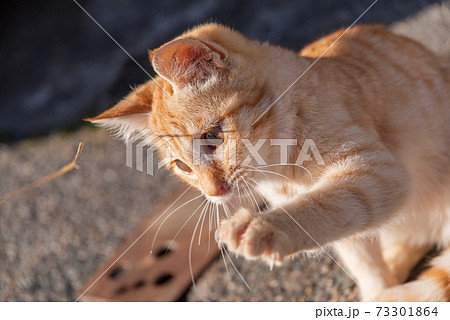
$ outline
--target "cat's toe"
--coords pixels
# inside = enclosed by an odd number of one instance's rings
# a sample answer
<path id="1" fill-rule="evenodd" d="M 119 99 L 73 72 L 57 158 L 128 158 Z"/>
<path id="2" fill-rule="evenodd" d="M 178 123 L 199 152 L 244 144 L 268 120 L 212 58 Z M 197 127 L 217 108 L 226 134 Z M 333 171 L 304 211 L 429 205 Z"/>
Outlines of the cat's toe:
<path id="1" fill-rule="evenodd" d="M 219 241 L 226 244 L 228 249 L 247 258 L 261 258 L 271 265 L 280 263 L 287 254 L 291 248 L 291 243 L 288 237 L 284 232 L 277 229 L 269 222 L 264 219 L 263 215 L 253 213 L 245 209 L 241 209 L 231 218 L 223 222 L 219 230 Z"/>
<path id="2" fill-rule="evenodd" d="M 261 217 L 255 219 L 249 224 L 241 242 L 240 250 L 244 256 L 252 258 L 262 258 L 263 260 L 271 265 L 281 263 L 291 246 L 290 240 L 284 232 L 277 229 Z"/>
<path id="3" fill-rule="evenodd" d="M 237 251 L 240 244 L 241 244 L 242 238 L 247 229 L 247 228 L 254 217 L 253 213 L 246 209 L 241 209 L 233 215 L 233 217 L 221 223 L 218 234 L 219 236 L 219 242 L 225 243 L 229 249 L 233 251 Z"/>

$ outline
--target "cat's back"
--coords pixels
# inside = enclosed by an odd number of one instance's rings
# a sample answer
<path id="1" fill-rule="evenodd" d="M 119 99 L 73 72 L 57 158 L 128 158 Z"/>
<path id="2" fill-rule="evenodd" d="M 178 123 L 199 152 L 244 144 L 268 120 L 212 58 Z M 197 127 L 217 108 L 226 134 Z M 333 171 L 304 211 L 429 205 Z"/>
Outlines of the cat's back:
<path id="1" fill-rule="evenodd" d="M 308 45 L 300 51 L 300 55 L 313 58 L 322 57 L 347 57 L 376 56 L 380 58 L 385 58 L 393 52 L 395 56 L 399 51 L 404 54 L 406 53 L 408 57 L 423 58 L 435 58 L 433 54 L 421 44 L 409 38 L 393 33 L 381 25 L 365 25 L 354 27 L 350 29 L 341 29 L 319 39 Z"/>
<path id="2" fill-rule="evenodd" d="M 377 111 L 384 110 L 388 105 L 390 110 L 404 111 L 408 114 L 430 113 L 430 121 L 444 122 L 450 118 L 450 60 L 436 55 L 421 44 L 407 37 L 398 35 L 379 25 L 370 25 L 368 26 L 359 26 L 348 29 L 342 29 L 328 35 L 308 45 L 300 52 L 301 56 L 313 59 L 322 58 L 317 64 L 326 66 L 323 71 L 336 75 L 334 81 L 344 82 L 349 89 L 359 87 L 364 91 L 370 91 L 377 99 L 369 104 L 360 104 L 362 108 L 378 105 Z"/>
<path id="3" fill-rule="evenodd" d="M 339 91 L 342 98 L 342 106 L 355 118 L 360 119 L 360 125 L 365 126 L 372 124 L 383 143 L 399 157 L 404 160 L 404 165 L 414 171 L 431 161 L 447 168 L 450 163 L 450 154 L 448 147 L 450 140 L 450 72 L 450 61 L 436 55 L 419 43 L 406 37 L 398 35 L 381 26 L 359 26 L 348 30 L 342 29 L 320 39 L 307 46 L 299 54 L 314 60 L 321 57 L 316 67 L 324 66 L 322 73 L 332 75 L 335 87 L 346 89 Z M 364 117 L 357 118 L 356 114 L 363 114 Z M 450 176 L 447 169 L 445 175 Z"/>
<path id="4" fill-rule="evenodd" d="M 334 58 L 346 63 L 357 64 L 362 67 L 368 69 L 376 67 L 382 69 L 388 67 L 394 67 L 398 69 L 405 68 L 410 72 L 405 75 L 413 77 L 422 75 L 425 76 L 433 76 L 437 80 L 446 82 L 447 86 L 450 85 L 450 51 L 447 57 L 441 57 L 436 55 L 421 44 L 410 38 L 400 35 L 398 35 L 381 25 L 368 25 L 364 26 L 357 26 L 350 29 L 341 29 L 313 42 L 300 51 L 300 56 L 312 58 Z"/>

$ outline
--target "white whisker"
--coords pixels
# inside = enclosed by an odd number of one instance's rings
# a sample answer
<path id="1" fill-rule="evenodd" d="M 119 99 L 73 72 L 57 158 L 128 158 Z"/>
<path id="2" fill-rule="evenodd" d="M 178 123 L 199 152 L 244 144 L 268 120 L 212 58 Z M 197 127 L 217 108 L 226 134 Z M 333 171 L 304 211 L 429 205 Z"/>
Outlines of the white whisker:
<path id="1" fill-rule="evenodd" d="M 231 280 L 231 275 L 230 275 L 228 267 L 226 261 L 225 256 L 223 251 L 225 250 L 224 246 L 219 243 L 219 247 L 221 254 L 224 264 L 227 274 L 229 279 Z"/>
<path id="2" fill-rule="evenodd" d="M 293 180 L 284 175 L 280 173 L 267 170 L 255 169 L 247 169 L 247 171 L 258 172 L 264 173 L 268 173 L 279 176 L 288 180 L 293 183 L 296 183 Z"/>
<path id="3" fill-rule="evenodd" d="M 253 190 L 250 187 L 250 186 L 244 177 L 242 177 L 242 179 L 247 186 L 250 193 L 252 197 L 252 198 L 254 201 L 256 208 L 258 211 L 258 212 L 262 211 L 260 209 L 260 207 L 255 197 L 254 196 Z"/>
<path id="4" fill-rule="evenodd" d="M 258 169 L 260 168 L 264 168 L 276 166 L 293 166 L 298 167 L 306 171 L 309 175 L 313 183 L 315 183 L 313 176 L 309 170 L 305 167 L 304 166 L 293 163 L 279 163 L 279 164 L 261 165 L 263 166 L 254 167 Z"/>
<path id="5" fill-rule="evenodd" d="M 154 244 L 159 233 L 162 227 L 169 217 L 175 212 L 186 205 L 192 202 L 201 197 L 203 196 L 201 195 L 187 201 L 181 205 L 179 206 L 167 215 L 159 226 L 155 235 L 153 239 L 151 248 L 150 253 L 151 255 L 153 250 Z"/>
<path id="6" fill-rule="evenodd" d="M 209 206 L 208 211 L 208 226 L 209 230 L 208 235 L 208 247 L 207 252 L 209 255 L 210 250 L 211 240 L 212 220 L 213 211 L 212 213 L 213 208 L 213 204 L 214 203 L 210 202 L 211 205 Z"/>
<path id="7" fill-rule="evenodd" d="M 194 290 L 196 287 L 192 266 L 192 248 L 193 242 L 198 226 L 200 222 L 200 219 L 198 219 L 193 231 L 193 233 L 190 241 L 188 259 L 189 263 L 189 267 L 191 278 L 193 284 Z"/>
<path id="8" fill-rule="evenodd" d="M 224 210 L 225 214 L 227 218 L 230 218 L 232 214 L 231 213 L 231 212 L 226 203 L 225 203 L 223 204 L 222 205 L 222 206 Z"/>
<path id="9" fill-rule="evenodd" d="M 219 209 L 219 205 L 217 204 L 215 204 L 216 208 L 216 212 L 217 222 L 216 220 L 217 230 L 220 226 L 220 218 Z"/>
<path id="10" fill-rule="evenodd" d="M 260 189 L 262 187 L 258 184 L 257 186 L 254 182 L 253 183 L 251 182 L 256 180 L 252 178 L 249 179 L 252 180 L 247 183 L 251 184 L 254 188 L 254 189 L 259 196 L 260 196 L 264 203 L 266 207 L 266 208 L 270 208 L 269 204 L 266 202 L 266 198 Z"/>
<path id="11" fill-rule="evenodd" d="M 201 227 L 200 230 L 198 240 L 198 246 L 199 246 L 201 242 L 201 238 L 203 230 L 203 226 L 205 219 L 207 215 L 207 209 L 209 206 L 211 202 L 209 200 L 208 202 L 204 207 L 201 213 L 202 219 Z"/>
<path id="12" fill-rule="evenodd" d="M 240 191 L 239 182 L 237 182 L 236 185 L 237 187 L 239 200 L 242 207 L 243 207 L 243 205 Z"/>
<path id="13" fill-rule="evenodd" d="M 232 260 L 227 251 L 225 247 L 224 246 L 224 251 L 233 267 L 239 276 L 242 280 L 243 282 L 249 290 L 251 293 L 252 291 L 250 287 L 246 281 L 245 280 L 241 273 L 240 273 L 235 265 Z"/>
<path id="14" fill-rule="evenodd" d="M 252 200 L 250 195 L 247 189 L 246 185 L 242 185 L 244 193 L 246 194 L 246 198 L 249 206 L 253 207 L 253 210 L 255 210 L 254 203 L 250 200 Z M 243 177 L 240 178 L 243 179 Z"/>
<path id="15" fill-rule="evenodd" d="M 192 218 L 202 205 L 205 203 L 206 199 L 197 207 L 197 208 L 189 217 L 179 229 L 172 239 L 168 247 L 168 251 L 170 249 L 174 242 L 177 237 L 182 230 Z"/>

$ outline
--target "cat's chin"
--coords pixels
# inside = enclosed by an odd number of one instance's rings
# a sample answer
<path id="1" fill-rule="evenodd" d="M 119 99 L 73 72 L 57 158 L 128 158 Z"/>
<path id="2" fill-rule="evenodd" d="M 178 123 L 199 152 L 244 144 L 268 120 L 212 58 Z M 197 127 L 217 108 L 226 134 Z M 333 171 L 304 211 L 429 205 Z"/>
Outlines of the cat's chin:
<path id="1" fill-rule="evenodd" d="M 213 196 L 205 195 L 206 198 L 210 201 L 217 204 L 223 204 L 229 201 L 232 197 L 232 193 L 228 193 L 228 194 L 221 196 Z"/>

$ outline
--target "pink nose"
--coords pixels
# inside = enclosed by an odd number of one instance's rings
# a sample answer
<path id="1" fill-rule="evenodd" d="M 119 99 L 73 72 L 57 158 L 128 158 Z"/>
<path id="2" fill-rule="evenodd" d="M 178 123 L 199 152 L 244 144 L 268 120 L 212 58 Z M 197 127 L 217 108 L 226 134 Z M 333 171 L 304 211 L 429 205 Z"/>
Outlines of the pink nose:
<path id="1" fill-rule="evenodd" d="M 223 196 L 227 194 L 228 190 L 224 183 L 220 181 L 209 181 L 202 183 L 202 186 L 204 193 L 210 196 Z"/>
<path id="2" fill-rule="evenodd" d="M 221 183 L 214 186 L 216 187 L 212 190 L 210 190 L 209 196 L 222 196 L 226 194 L 227 192 L 227 191 L 223 184 Z"/>

